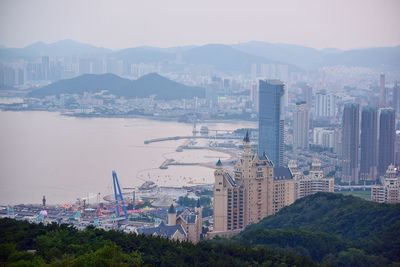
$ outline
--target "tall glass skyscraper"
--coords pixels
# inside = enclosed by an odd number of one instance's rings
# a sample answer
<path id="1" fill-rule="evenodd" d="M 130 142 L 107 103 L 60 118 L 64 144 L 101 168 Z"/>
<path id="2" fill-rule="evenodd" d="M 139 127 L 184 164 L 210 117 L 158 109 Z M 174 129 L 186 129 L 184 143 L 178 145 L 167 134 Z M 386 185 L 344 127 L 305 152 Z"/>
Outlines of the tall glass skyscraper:
<path id="1" fill-rule="evenodd" d="M 342 158 L 343 162 L 342 169 L 343 182 L 358 184 L 359 182 L 359 139 L 360 135 L 359 126 L 359 104 L 349 103 L 344 106 L 342 125 Z"/>
<path id="2" fill-rule="evenodd" d="M 360 180 L 375 180 L 377 177 L 377 146 L 378 140 L 377 136 L 378 132 L 378 128 L 377 109 L 372 107 L 365 107 L 362 109 L 361 124 L 361 136 L 360 140 L 361 142 L 360 147 L 361 145 L 360 176 Z"/>
<path id="3" fill-rule="evenodd" d="M 399 116 L 400 118 L 400 83 L 399 85 L 396 81 L 394 88 L 393 86 L 393 91 L 392 106 L 395 111 L 395 116 Z"/>
<path id="4" fill-rule="evenodd" d="M 274 166 L 283 166 L 284 137 L 284 114 L 283 109 L 284 105 L 283 101 L 284 91 L 284 84 L 278 80 L 259 80 L 259 135 L 258 152 L 261 157 L 265 153 L 269 159 L 273 162 Z"/>
<path id="5" fill-rule="evenodd" d="M 390 164 L 394 164 L 395 146 L 396 131 L 395 124 L 395 113 L 394 109 L 389 108 L 385 108 L 380 110 L 379 133 L 379 138 L 378 169 L 378 174 L 381 175 L 385 174 L 387 169 Z"/>

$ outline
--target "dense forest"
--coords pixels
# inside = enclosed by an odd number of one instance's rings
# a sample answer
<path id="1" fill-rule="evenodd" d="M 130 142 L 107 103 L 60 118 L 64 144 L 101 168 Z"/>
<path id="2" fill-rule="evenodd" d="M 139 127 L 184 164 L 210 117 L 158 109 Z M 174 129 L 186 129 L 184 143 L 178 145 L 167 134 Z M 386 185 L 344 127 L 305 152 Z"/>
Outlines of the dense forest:
<path id="1" fill-rule="evenodd" d="M 278 214 L 266 218 L 259 223 L 248 227 L 239 235 L 231 239 L 218 238 L 213 240 L 200 242 L 196 245 L 186 242 L 170 241 L 162 238 L 123 233 L 118 231 L 104 231 L 90 227 L 83 231 L 79 231 L 69 225 L 49 225 L 35 224 L 9 219 L 0 219 L 0 266 L 319 266 L 400 266 L 400 205 L 379 204 L 366 201 L 356 197 L 329 193 L 319 193 L 297 201 L 292 205 L 281 210 Z"/>
<path id="2" fill-rule="evenodd" d="M 250 246 L 261 245 L 265 247 L 283 248 L 295 251 L 301 255 L 309 256 L 314 260 L 330 266 L 383 266 L 396 263 L 400 265 L 400 205 L 374 203 L 357 197 L 331 193 L 318 193 L 298 200 L 292 205 L 284 208 L 274 216 L 266 217 L 259 223 L 248 227 L 238 236 L 234 238 L 240 244 Z"/>
<path id="3" fill-rule="evenodd" d="M 243 246 L 235 243 L 227 242 L 202 242 L 196 245 L 186 242 L 174 242 L 162 238 L 123 233 L 118 231 L 104 231 L 90 227 L 83 231 L 79 231 L 69 226 L 52 224 L 47 226 L 40 224 L 30 224 L 26 222 L 9 219 L 0 219 L 0 266 L 125 266 L 240 266 L 314 266 L 318 265 L 306 257 L 299 256 L 294 253 L 280 249 Z"/>

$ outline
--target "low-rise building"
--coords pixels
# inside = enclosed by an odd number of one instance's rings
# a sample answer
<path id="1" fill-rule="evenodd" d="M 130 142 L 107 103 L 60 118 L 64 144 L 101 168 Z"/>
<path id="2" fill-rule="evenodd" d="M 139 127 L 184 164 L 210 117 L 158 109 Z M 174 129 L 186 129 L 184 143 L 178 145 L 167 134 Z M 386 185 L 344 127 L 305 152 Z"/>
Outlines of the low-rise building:
<path id="1" fill-rule="evenodd" d="M 157 236 L 165 238 L 172 240 L 183 241 L 187 240 L 187 234 L 182 226 L 178 224 L 179 225 L 167 225 L 163 222 L 161 222 L 161 224 L 156 227 L 144 228 L 138 228 L 137 230 L 138 234 L 141 234 L 153 236 Z"/>
<path id="2" fill-rule="evenodd" d="M 141 228 L 137 229 L 137 233 L 141 234 L 164 237 L 171 240 L 188 241 L 195 243 L 199 242 L 201 238 L 202 230 L 202 209 L 198 200 L 196 207 L 193 211 L 189 209 L 186 209 L 177 213 L 177 212 L 173 204 L 169 207 L 168 212 L 167 225 L 163 222 L 156 227 L 146 228 Z"/>
<path id="3" fill-rule="evenodd" d="M 197 204 L 195 210 L 193 211 L 189 209 L 186 209 L 181 212 L 177 213 L 176 223 L 177 225 L 181 225 L 185 230 L 187 234 L 187 240 L 193 243 L 196 243 L 200 241 L 202 232 L 202 209 L 199 201 L 198 199 Z"/>
<path id="4" fill-rule="evenodd" d="M 392 164 L 390 164 L 385 174 L 381 179 L 381 184 L 372 186 L 371 191 L 371 200 L 376 202 L 383 203 L 400 203 L 400 177 L 398 169 Z"/>
<path id="5" fill-rule="evenodd" d="M 334 192 L 334 178 L 326 178 L 322 169 L 321 168 L 321 163 L 318 159 L 314 159 L 312 163 L 311 168 L 308 175 L 304 175 L 301 171 L 299 171 L 297 167 L 297 163 L 294 159 L 289 162 L 289 168 L 291 171 L 296 182 L 296 199 L 304 197 L 319 192 Z"/>

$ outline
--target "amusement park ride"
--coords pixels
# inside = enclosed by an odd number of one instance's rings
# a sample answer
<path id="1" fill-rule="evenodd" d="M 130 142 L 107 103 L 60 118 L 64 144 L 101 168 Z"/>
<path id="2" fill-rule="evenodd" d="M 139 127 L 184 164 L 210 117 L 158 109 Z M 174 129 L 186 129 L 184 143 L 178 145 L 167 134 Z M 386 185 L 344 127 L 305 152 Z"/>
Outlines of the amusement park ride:
<path id="1" fill-rule="evenodd" d="M 128 220 L 128 214 L 127 209 L 125 205 L 124 197 L 119 184 L 118 177 L 115 171 L 112 171 L 113 184 L 115 201 L 115 212 L 116 218 L 114 219 L 119 220 L 124 219 Z M 123 212 L 123 216 L 122 218 L 121 213 L 120 209 L 121 207 Z"/>
<path id="2" fill-rule="evenodd" d="M 85 225 L 90 224 L 97 226 L 114 227 L 128 221 L 129 219 L 128 208 L 127 204 L 131 205 L 130 201 L 130 197 L 132 197 L 133 209 L 135 204 L 135 191 L 132 193 L 123 193 L 120 184 L 116 171 L 112 171 L 113 190 L 113 194 L 109 195 L 110 198 L 104 198 L 105 202 L 106 203 L 100 202 L 100 193 L 88 195 L 77 199 L 76 205 L 67 205 L 69 204 L 48 206 L 46 196 L 42 196 L 42 205 L 32 205 L 28 206 L 22 205 L 16 207 L 8 205 L 4 212 L 7 217 L 14 218 L 18 217 L 32 222 L 41 223 L 57 222 L 70 223 L 81 227 Z M 89 200 L 97 197 L 97 203 L 92 203 L 89 206 Z"/>

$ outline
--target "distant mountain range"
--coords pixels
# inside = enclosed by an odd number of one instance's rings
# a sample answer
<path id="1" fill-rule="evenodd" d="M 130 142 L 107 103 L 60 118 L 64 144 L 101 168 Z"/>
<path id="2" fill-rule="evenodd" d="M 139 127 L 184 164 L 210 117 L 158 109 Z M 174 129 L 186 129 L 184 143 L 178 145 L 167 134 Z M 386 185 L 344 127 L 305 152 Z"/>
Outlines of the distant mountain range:
<path id="1" fill-rule="evenodd" d="M 234 48 L 228 45 L 214 44 L 210 44 L 208 45 L 193 47 L 159 48 L 151 47 L 143 47 L 129 48 L 111 53 L 109 56 L 119 59 L 123 59 L 133 63 L 150 63 L 168 61 L 179 61 L 178 64 L 198 65 L 205 66 L 210 66 L 219 71 L 232 72 L 249 72 L 251 68 L 251 63 L 273 63 L 288 64 L 283 62 L 273 61 L 260 56 L 247 53 Z M 296 66 L 291 66 L 291 70 L 299 70 Z"/>
<path id="2" fill-rule="evenodd" d="M 46 55 L 54 57 L 81 56 L 93 57 L 97 56 L 123 59 L 133 63 L 144 63 L 181 60 L 182 63 L 198 65 L 209 65 L 221 71 L 250 71 L 250 63 L 281 63 L 291 65 L 291 70 L 296 70 L 293 66 L 304 69 L 315 69 L 320 67 L 338 65 L 367 67 L 391 70 L 396 70 L 400 68 L 400 46 L 392 47 L 382 47 L 346 50 L 331 48 L 319 50 L 312 48 L 298 45 L 286 44 L 276 44 L 254 41 L 230 45 L 216 44 L 210 44 L 202 46 L 189 46 L 162 48 L 147 46 L 128 48 L 116 51 L 110 49 L 98 47 L 69 40 L 64 40 L 49 44 L 39 42 L 23 48 L 0 48 L 0 60 L 11 60 L 21 58 L 31 59 Z"/>
<path id="3" fill-rule="evenodd" d="M 119 59 L 128 61 L 132 63 L 149 63 L 165 61 L 172 60 L 176 57 L 174 53 L 171 53 L 162 49 L 154 49 L 147 47 L 135 47 L 133 48 L 129 48 L 117 51 L 110 54 L 113 57 Z"/>
<path id="4" fill-rule="evenodd" d="M 241 51 L 232 47 L 228 45 L 214 44 L 210 44 L 202 46 L 193 48 L 183 52 L 182 57 L 184 62 L 195 65 L 210 65 L 214 67 L 219 70 L 229 71 L 244 72 L 249 72 L 251 68 L 251 63 L 261 64 L 276 63 L 287 64 L 283 62 L 279 62 L 279 60 L 271 60 L 266 57 L 264 57 Z M 297 67 L 291 66 L 295 69 Z"/>
<path id="5" fill-rule="evenodd" d="M 106 89 L 111 94 L 128 98 L 143 98 L 155 95 L 156 99 L 170 100 L 177 99 L 187 99 L 195 97 L 204 98 L 205 96 L 205 89 L 199 87 L 189 86 L 175 82 L 155 73 L 151 73 L 143 76 L 136 80 L 125 79 L 113 74 L 102 74 L 98 75 L 92 74 L 85 74 L 71 79 L 61 80 L 40 88 L 32 90 L 29 94 L 29 96 L 38 98 L 52 95 L 69 94 L 81 94 L 84 92 L 99 92 Z"/>
<path id="6" fill-rule="evenodd" d="M 275 60 L 292 64 L 305 69 L 310 69 L 327 66 L 342 65 L 346 66 L 367 67 L 385 69 L 400 69 L 400 46 L 392 47 L 380 47 L 374 48 L 356 49 L 344 51 L 339 49 L 331 48 L 320 50 L 303 46 L 286 44 L 273 44 L 269 43 L 252 41 L 250 42 L 233 45 L 234 48 L 248 53 Z"/>
<path id="7" fill-rule="evenodd" d="M 76 42 L 72 40 L 63 40 L 53 43 L 49 44 L 42 42 L 37 42 L 28 46 L 21 48 L 0 48 L 0 60 L 9 60 L 21 58 L 28 59 L 34 59 L 42 56 L 59 57 L 82 56 L 100 56 L 105 55 L 113 51 L 110 49 L 98 47 L 92 45 Z"/>
<path id="8" fill-rule="evenodd" d="M 240 43 L 233 46 L 234 48 L 247 53 L 253 54 L 258 56 L 292 64 L 298 66 L 302 68 L 309 68 L 314 66 L 320 63 L 322 55 L 320 51 L 312 48 L 296 45 L 282 44 L 274 44 L 262 42 L 254 41 L 250 41 L 252 42 Z"/>
<path id="9" fill-rule="evenodd" d="M 340 53 L 336 54 L 327 54 L 323 59 L 323 63 L 320 65 L 329 66 L 337 65 L 354 66 L 358 66 L 376 68 L 392 70 L 400 70 L 400 45 L 395 47 L 371 48 L 344 51 Z"/>

